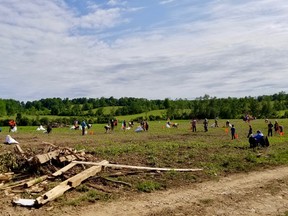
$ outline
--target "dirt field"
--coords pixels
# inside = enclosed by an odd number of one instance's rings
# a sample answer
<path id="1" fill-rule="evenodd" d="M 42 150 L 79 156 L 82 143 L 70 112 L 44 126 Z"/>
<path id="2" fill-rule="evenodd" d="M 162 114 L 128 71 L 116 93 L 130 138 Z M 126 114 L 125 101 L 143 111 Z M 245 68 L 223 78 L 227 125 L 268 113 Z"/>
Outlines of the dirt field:
<path id="1" fill-rule="evenodd" d="M 140 194 L 126 197 L 117 201 L 103 202 L 96 203 L 89 206 L 81 207 L 64 207 L 60 209 L 49 206 L 45 206 L 39 209 L 28 209 L 20 207 L 12 207 L 6 199 L 6 203 L 1 203 L 1 215 L 52 215 L 75 216 L 86 215 L 84 216 L 105 215 L 121 216 L 124 215 L 145 215 L 149 216 L 158 215 L 173 215 L 177 216 L 188 215 L 251 215 L 276 215 L 274 216 L 287 215 L 288 211 L 288 166 L 259 172 L 252 172 L 248 174 L 236 174 L 222 178 L 218 181 L 211 181 L 200 183 L 191 186 L 176 189 L 145 194 Z"/>

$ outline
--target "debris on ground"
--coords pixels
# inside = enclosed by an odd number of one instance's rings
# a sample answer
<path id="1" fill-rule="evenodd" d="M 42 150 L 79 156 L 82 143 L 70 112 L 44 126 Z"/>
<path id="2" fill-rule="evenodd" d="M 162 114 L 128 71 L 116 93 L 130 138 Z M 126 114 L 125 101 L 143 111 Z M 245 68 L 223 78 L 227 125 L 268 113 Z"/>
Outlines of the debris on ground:
<path id="1" fill-rule="evenodd" d="M 83 151 L 78 151 L 72 148 L 62 147 L 57 146 L 51 143 L 43 142 L 43 149 L 37 149 L 37 152 L 31 150 L 27 151 L 23 150 L 20 145 L 16 144 L 14 148 L 14 154 L 10 152 L 4 157 L 4 163 L 8 164 L 11 172 L 3 172 L 0 176 L 0 190 L 3 190 L 6 195 L 13 197 L 12 203 L 15 205 L 39 207 L 61 196 L 67 191 L 78 186 L 83 182 L 89 178 L 95 176 L 103 170 L 103 168 L 120 169 L 126 169 L 150 171 L 170 171 L 187 172 L 200 171 L 203 169 L 178 169 L 166 168 L 146 167 L 116 164 L 112 164 L 105 160 L 100 161 L 92 155 L 88 154 Z M 20 198 L 17 194 L 26 192 L 33 195 L 33 197 L 38 196 L 34 199 L 30 199 Z M 59 177 L 64 180 L 48 191 L 47 183 L 56 182 Z M 107 181 L 131 187 L 132 185 L 126 182 L 113 180 L 103 177 Z M 107 189 L 90 183 L 95 188 L 112 192 Z M 126 175 L 121 172 L 115 173 L 111 176 Z M 136 172 L 128 172 L 127 175 L 130 173 L 138 173 Z M 4 169 L 0 169 L 1 173 Z M 46 190 L 48 192 L 41 193 Z M 0 156 L 0 162 L 2 159 Z"/>

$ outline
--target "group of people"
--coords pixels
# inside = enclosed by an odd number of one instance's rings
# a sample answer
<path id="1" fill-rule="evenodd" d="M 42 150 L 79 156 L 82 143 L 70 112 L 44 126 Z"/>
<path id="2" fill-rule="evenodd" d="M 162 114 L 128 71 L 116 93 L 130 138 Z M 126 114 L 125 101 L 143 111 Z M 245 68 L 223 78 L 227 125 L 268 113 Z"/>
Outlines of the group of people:
<path id="1" fill-rule="evenodd" d="M 268 132 L 267 136 L 263 136 L 265 135 L 259 130 L 257 130 L 255 134 L 253 134 L 253 130 L 251 124 L 249 124 L 249 129 L 248 131 L 247 138 L 249 138 L 250 147 L 255 147 L 258 145 L 263 146 L 261 147 L 269 146 L 269 141 L 267 137 L 272 136 L 273 134 L 273 127 L 276 135 L 277 134 L 283 135 L 284 131 L 284 128 L 281 124 L 280 126 L 278 122 L 277 119 L 273 125 L 271 121 L 264 120 L 267 124 L 268 128 Z M 228 128 L 230 128 L 231 139 L 233 140 L 237 138 L 239 138 L 238 137 L 234 123 L 232 125 L 228 119 L 225 123 L 226 131 L 228 134 Z M 191 128 L 193 132 L 197 132 L 197 121 L 195 118 L 191 120 Z M 203 121 L 204 132 L 208 132 L 208 121 L 206 117 Z M 211 125 L 211 127 L 218 127 L 218 120 L 216 117 L 214 124 Z M 251 118 L 244 118 L 247 120 L 247 119 L 251 120 Z M 250 122 L 249 121 L 244 121 L 248 123 Z M 255 119 L 254 117 L 253 120 Z"/>
<path id="2" fill-rule="evenodd" d="M 268 127 L 268 136 L 273 136 L 273 127 L 276 135 L 277 132 L 278 133 L 281 135 L 283 134 L 284 127 L 281 125 L 280 126 L 277 120 L 276 120 L 273 126 L 273 123 L 270 121 L 269 120 Z"/>

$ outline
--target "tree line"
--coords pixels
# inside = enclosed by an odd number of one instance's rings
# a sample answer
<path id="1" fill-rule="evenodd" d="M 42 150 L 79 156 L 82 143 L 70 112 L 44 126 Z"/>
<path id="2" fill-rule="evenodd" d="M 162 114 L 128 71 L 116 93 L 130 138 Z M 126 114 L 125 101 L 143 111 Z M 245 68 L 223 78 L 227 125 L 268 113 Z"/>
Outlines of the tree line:
<path id="1" fill-rule="evenodd" d="M 58 121 L 67 122 L 71 121 L 75 117 L 84 117 L 87 119 L 91 119 L 92 123 L 105 123 L 110 119 L 116 116 L 122 116 L 143 113 L 147 113 L 153 110 L 165 110 L 161 116 L 146 116 L 147 120 L 157 120 L 169 118 L 172 119 L 187 119 L 196 118 L 200 119 L 207 118 L 212 119 L 217 117 L 223 119 L 229 119 L 242 118 L 242 116 L 248 114 L 258 118 L 288 118 L 288 95 L 284 92 L 280 92 L 272 95 L 266 95 L 255 97 L 250 96 L 238 98 L 229 97 L 227 98 L 218 98 L 205 95 L 192 100 L 184 99 L 178 99 L 172 100 L 168 98 L 161 100 L 150 100 L 143 98 L 124 97 L 117 99 L 113 97 L 107 98 L 77 98 L 73 99 L 49 98 L 39 100 L 23 102 L 11 99 L 0 99 L 0 117 L 11 116 L 18 116 L 18 120 L 25 125 L 35 125 L 42 121 L 46 123 L 48 118 L 40 118 L 44 115 L 48 115 L 59 116 Z M 30 115 L 37 116 L 37 118 L 28 122 L 26 115 Z M 104 107 L 112 107 L 109 114 L 104 114 Z M 2 126 L 7 123 L 2 121 Z M 26 123 L 22 120 L 26 118 Z"/>

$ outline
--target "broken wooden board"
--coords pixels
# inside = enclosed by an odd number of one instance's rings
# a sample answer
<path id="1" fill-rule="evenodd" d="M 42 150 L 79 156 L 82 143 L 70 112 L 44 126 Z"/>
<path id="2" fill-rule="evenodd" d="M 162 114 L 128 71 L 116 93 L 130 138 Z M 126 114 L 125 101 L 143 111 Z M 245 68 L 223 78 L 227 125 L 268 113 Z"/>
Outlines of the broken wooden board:
<path id="1" fill-rule="evenodd" d="M 14 148 L 15 152 L 19 153 L 20 154 L 25 154 L 24 149 L 23 151 L 19 144 L 16 144 Z"/>
<path id="2" fill-rule="evenodd" d="M 62 175 L 62 174 L 70 169 L 76 165 L 78 164 L 74 163 L 69 163 L 69 164 L 57 171 L 52 174 L 52 176 L 56 177 Z"/>
<path id="3" fill-rule="evenodd" d="M 119 168 L 135 169 L 142 170 L 159 171 L 172 171 L 183 172 L 187 172 L 202 171 L 203 169 L 196 168 L 192 169 L 186 169 L 168 168 L 164 168 L 150 167 L 134 166 L 128 165 L 112 164 L 108 163 L 110 164 L 103 164 L 102 166 L 106 167 Z M 101 164 L 95 162 L 77 161 L 71 161 L 74 163 L 88 165 L 92 165 L 96 166 Z"/>
<path id="4" fill-rule="evenodd" d="M 41 176 L 37 178 L 31 180 L 25 183 L 24 186 L 26 188 L 28 188 L 45 180 L 48 178 L 48 175 L 43 175 L 45 176 Z"/>
<path id="5" fill-rule="evenodd" d="M 64 192 L 65 192 L 71 188 L 72 188 L 71 186 L 67 184 L 68 180 L 66 180 L 64 181 L 49 191 L 42 195 L 37 198 L 36 197 L 35 204 L 38 205 L 43 205 L 50 201 L 51 201 L 64 194 Z"/>
<path id="6" fill-rule="evenodd" d="M 9 173 L 0 174 L 0 181 L 2 181 L 6 182 L 11 180 L 13 176 L 14 173 L 13 172 L 9 172 Z"/>
<path id="7" fill-rule="evenodd" d="M 50 160 L 54 158 L 54 159 L 58 158 L 56 157 L 59 156 L 60 152 L 60 150 L 57 150 L 43 154 L 39 154 L 35 156 L 39 162 L 41 164 L 45 163 Z"/>
<path id="8" fill-rule="evenodd" d="M 70 162 L 78 158 L 74 155 L 65 155 L 60 157 L 59 156 L 59 160 L 62 164 L 62 162 Z"/>
<path id="9" fill-rule="evenodd" d="M 93 166 L 70 178 L 60 183 L 60 184 L 44 194 L 37 198 L 35 203 L 38 205 L 43 205 L 48 202 L 53 200 L 58 197 L 62 195 L 68 190 L 81 184 L 81 182 L 90 177 L 97 174 L 97 173 L 101 171 L 102 167 L 102 165 L 109 163 L 109 162 L 104 160 L 104 161 L 99 162 L 97 166 Z"/>
<path id="10" fill-rule="evenodd" d="M 97 164 L 100 164 L 96 166 L 93 166 L 74 176 L 69 179 L 68 184 L 69 185 L 72 187 L 75 187 L 81 184 L 82 181 L 90 177 L 95 175 L 102 170 L 102 166 L 109 163 L 109 162 L 104 160 Z"/>

